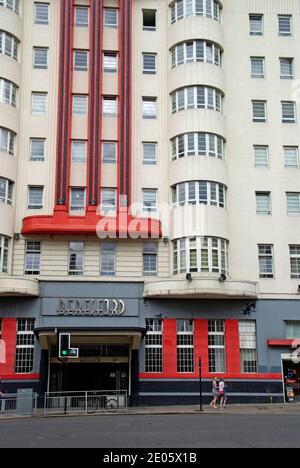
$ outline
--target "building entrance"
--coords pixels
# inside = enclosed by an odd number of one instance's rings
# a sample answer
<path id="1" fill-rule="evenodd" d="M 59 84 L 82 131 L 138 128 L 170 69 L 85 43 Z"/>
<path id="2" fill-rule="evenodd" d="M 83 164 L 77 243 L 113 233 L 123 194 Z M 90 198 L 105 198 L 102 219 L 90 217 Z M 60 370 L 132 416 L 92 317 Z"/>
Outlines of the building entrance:
<path id="1" fill-rule="evenodd" d="M 98 391 L 118 391 L 125 390 L 130 394 L 129 368 L 130 358 L 130 346 L 123 344 L 83 344 L 71 345 L 79 349 L 79 359 L 74 359 L 58 360 L 57 347 L 53 346 L 51 350 L 50 371 L 48 386 L 48 391 L 53 392 Z"/>
<path id="2" fill-rule="evenodd" d="M 51 364 L 50 389 L 51 392 L 93 391 L 100 390 L 100 391 L 113 390 L 113 391 L 128 390 L 129 378 L 129 369 L 127 363 L 121 363 L 117 364 L 111 363 L 64 363 L 60 364 Z"/>

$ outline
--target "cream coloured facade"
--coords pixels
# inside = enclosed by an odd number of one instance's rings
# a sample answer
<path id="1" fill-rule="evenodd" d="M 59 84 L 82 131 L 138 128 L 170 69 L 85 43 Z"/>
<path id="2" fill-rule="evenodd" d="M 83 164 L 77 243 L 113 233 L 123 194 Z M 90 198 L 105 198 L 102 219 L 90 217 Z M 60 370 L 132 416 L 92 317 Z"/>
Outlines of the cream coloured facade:
<path id="1" fill-rule="evenodd" d="M 203 295 L 202 280 L 215 285 L 206 293 L 218 296 L 224 289 L 235 290 L 235 282 L 244 284 L 251 297 L 266 297 L 299 298 L 297 278 L 291 278 L 290 245 L 299 245 L 300 212 L 289 215 L 287 209 L 287 193 L 300 193 L 299 164 L 288 168 L 284 164 L 284 147 L 299 147 L 299 103 L 296 103 L 296 123 L 282 124 L 281 101 L 295 101 L 299 55 L 297 44 L 300 25 L 299 6 L 297 1 L 236 1 L 212 2 L 220 18 L 210 18 L 208 1 L 204 16 L 196 14 L 196 2 L 182 2 L 184 18 L 180 17 L 181 2 L 175 2 L 176 18 L 172 20 L 172 2 L 143 0 L 133 2 L 132 25 L 132 132 L 131 188 L 132 203 L 143 205 L 143 190 L 157 190 L 157 207 L 164 206 L 162 232 L 168 242 L 158 241 L 157 281 L 153 277 L 146 289 L 151 296 L 151 285 L 159 296 L 161 278 L 165 281 L 161 291 L 169 290 L 171 295 L 178 290 L 190 294 L 190 285 L 185 282 L 189 267 L 183 264 L 174 276 L 174 240 L 208 237 L 227 241 L 228 263 L 213 273 L 211 266 L 199 267 L 200 272 L 193 272 L 195 296 Z M 1 6 L 0 29 L 18 40 L 18 60 L 1 53 L 1 79 L 8 80 L 17 86 L 16 106 L 1 102 L 1 127 L 15 134 L 14 155 L 1 151 L 1 177 L 14 183 L 12 204 L 1 203 L 0 233 L 9 241 L 7 269 L 0 275 L 13 282 L 24 275 L 26 236 L 21 235 L 23 219 L 28 216 L 52 215 L 55 202 L 55 187 L 60 39 L 59 33 L 60 15 L 59 1 L 37 2 L 29 0 L 24 5 L 21 1 L 19 14 L 13 11 L 5 0 Z M 69 239 L 52 236 L 41 239 L 34 235 L 33 240 L 41 241 L 41 263 L 39 279 L 68 278 Z M 115 280 L 142 279 L 143 241 L 128 240 L 117 242 Z M 182 184 L 196 181 L 196 187 L 189 190 L 199 190 L 197 183 L 207 181 L 223 185 L 226 199 L 224 208 L 205 201 L 172 204 L 172 186 L 182 190 Z M 200 134 L 214 135 L 224 143 L 224 157 L 210 156 L 188 155 L 172 159 L 174 148 L 184 134 L 186 139 L 193 133 L 195 142 Z M 75 240 L 85 241 L 83 276 L 74 279 L 99 281 L 100 241 L 85 236 Z M 274 277 L 265 279 L 259 277 L 258 245 L 273 245 Z M 70 187 L 87 188 L 87 162 L 70 162 Z M 89 114 L 82 116 L 73 116 L 71 120 L 71 139 L 87 143 Z M 101 141 L 118 142 L 118 117 L 103 116 Z M 102 163 L 101 188 L 117 188 L 118 181 L 117 164 Z M 89 70 L 73 72 L 72 95 L 87 95 L 89 91 Z M 102 51 L 119 52 L 118 28 L 104 27 Z M 90 47 L 89 27 L 75 26 L 73 49 L 88 51 Z M 103 73 L 103 96 L 118 96 L 118 73 Z M 221 110 L 202 107 L 199 86 L 207 93 L 213 90 L 220 95 Z M 253 123 L 251 101 L 265 101 L 267 106 L 267 122 Z M 213 45 L 220 53 L 219 63 L 211 63 L 209 58 L 202 60 L 195 50 L 205 40 L 207 49 Z M 28 187 L 43 187 L 42 208 L 28 209 Z M 270 194 L 271 215 L 259 216 L 256 209 L 256 193 Z M 44 115 L 32 115 L 32 93 L 46 93 L 46 109 Z M 146 141 L 157 144 L 157 164 L 143 164 L 143 145 Z M 35 69 L 33 65 L 34 47 L 47 49 L 47 69 Z M 264 58 L 265 76 L 261 79 L 251 77 L 251 56 Z M 155 119 L 143 119 L 143 97 L 156 99 L 157 114 Z M 32 161 L 30 157 L 32 139 L 44 140 L 44 161 Z M 293 58 L 293 80 L 280 79 L 280 58 Z M 254 146 L 268 147 L 268 162 L 265 167 L 255 167 Z M 262 15 L 263 35 L 250 35 L 249 15 Z M 172 53 L 180 54 L 182 45 L 191 49 L 193 42 L 194 56 L 172 66 Z M 279 35 L 279 15 L 291 16 L 291 36 Z M 43 3 L 49 7 L 47 24 L 36 24 L 36 8 Z M 155 55 L 155 74 L 143 74 L 143 59 L 145 55 Z M 155 30 L 143 29 L 143 13 L 155 10 Z M 172 113 L 172 98 L 181 99 L 181 90 L 185 90 L 186 108 Z M 222 269 L 228 278 L 227 288 L 218 280 Z M 118 1 L 104 1 L 104 8 L 118 8 Z M 74 7 L 89 6 L 89 1 L 78 0 Z"/>
<path id="2" fill-rule="evenodd" d="M 299 157 L 300 81 L 300 8 L 298 0 L 0 0 L 0 338 L 7 346 L 7 361 L 0 365 L 0 378 L 11 392 L 30 383 L 41 396 L 47 391 L 108 390 L 127 391 L 132 404 L 165 404 L 197 401 L 198 363 L 202 358 L 205 398 L 210 398 L 212 375 L 222 374 L 227 379 L 233 402 L 282 400 L 286 385 L 292 380 L 296 395 L 300 396 L 300 369 L 292 354 L 300 336 L 300 162 Z M 71 345 L 79 350 L 78 358 L 64 362 L 57 345 L 61 332 L 70 334 Z"/>

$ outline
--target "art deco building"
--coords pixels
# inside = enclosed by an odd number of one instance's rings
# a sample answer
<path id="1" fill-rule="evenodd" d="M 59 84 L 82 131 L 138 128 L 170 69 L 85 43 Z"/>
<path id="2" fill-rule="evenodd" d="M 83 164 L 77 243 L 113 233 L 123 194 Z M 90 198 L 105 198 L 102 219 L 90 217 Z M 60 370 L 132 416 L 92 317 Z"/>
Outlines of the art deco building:
<path id="1" fill-rule="evenodd" d="M 0 376 L 2 390 L 14 393 L 19 388 L 34 388 L 41 396 L 47 391 L 98 390 L 127 390 L 132 404 L 192 403 L 197 401 L 199 357 L 201 359 L 207 401 L 211 391 L 211 379 L 216 375 L 226 378 L 232 402 L 282 401 L 286 383 L 299 392 L 300 366 L 292 352 L 300 335 L 300 183 L 299 160 L 300 130 L 300 8 L 297 0 L 0 0 L 0 333 L 1 343 Z M 63 360 L 58 357 L 58 337 L 61 332 L 70 333 L 72 346 L 79 349 L 79 358 Z"/>

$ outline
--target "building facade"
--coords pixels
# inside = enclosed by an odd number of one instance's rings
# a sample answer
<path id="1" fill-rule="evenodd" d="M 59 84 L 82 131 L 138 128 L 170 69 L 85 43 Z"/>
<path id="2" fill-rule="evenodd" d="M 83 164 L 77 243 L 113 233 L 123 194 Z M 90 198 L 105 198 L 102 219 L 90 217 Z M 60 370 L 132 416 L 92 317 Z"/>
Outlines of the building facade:
<path id="1" fill-rule="evenodd" d="M 13 393 L 19 388 L 34 388 L 38 393 L 79 390 L 127 390 L 132 404 L 184 404 L 198 401 L 199 362 L 201 357 L 205 398 L 209 401 L 213 376 L 225 377 L 232 402 L 283 401 L 289 386 L 300 396 L 300 368 L 298 350 L 300 335 L 300 178 L 299 165 L 300 73 L 300 6 L 297 0 L 71 0 L 0 0 L 0 377 L 2 391 Z M 71 333 L 72 346 L 79 347 L 79 359 L 60 360 L 58 356 L 58 337 L 61 332 Z"/>

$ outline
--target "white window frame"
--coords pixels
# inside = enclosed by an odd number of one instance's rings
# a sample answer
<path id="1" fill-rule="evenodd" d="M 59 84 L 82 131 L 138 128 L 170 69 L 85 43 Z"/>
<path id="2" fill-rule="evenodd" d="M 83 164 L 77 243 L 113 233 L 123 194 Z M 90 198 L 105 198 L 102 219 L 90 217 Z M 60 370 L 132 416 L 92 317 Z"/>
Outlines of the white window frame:
<path id="1" fill-rule="evenodd" d="M 297 111 L 296 102 L 292 101 L 281 101 L 282 109 L 282 123 L 289 123 L 293 124 L 297 123 Z M 287 107 L 287 105 L 293 107 L 293 116 L 292 113 L 286 113 Z M 292 108 L 288 109 L 291 110 L 291 109 Z"/>
<path id="2" fill-rule="evenodd" d="M 8 271 L 8 265 L 9 253 L 10 241 L 8 237 L 1 235 L 0 236 L 0 273 L 7 273 Z"/>
<path id="3" fill-rule="evenodd" d="M 289 216 L 299 216 L 300 214 L 300 192 L 288 192 L 286 193 L 287 199 L 287 211 Z M 298 209 L 291 209 L 291 198 L 295 199 L 294 200 L 292 204 L 293 205 Z M 295 201 L 297 198 L 297 204 L 296 206 Z"/>
<path id="4" fill-rule="evenodd" d="M 112 242 L 103 242 L 100 246 L 100 276 L 108 276 L 112 277 L 116 275 L 116 247 L 117 249 L 116 243 Z"/>
<path id="5" fill-rule="evenodd" d="M 2 6 L 9 9 L 14 12 L 18 15 L 20 14 L 20 0 L 0 0 L 0 6 Z"/>
<path id="6" fill-rule="evenodd" d="M 28 186 L 28 196 L 27 209 L 30 210 L 42 210 L 43 208 L 44 194 L 44 187 L 42 186 Z M 38 193 L 41 195 L 38 199 L 39 203 L 31 203 L 32 197 L 33 192 Z"/>
<path id="7" fill-rule="evenodd" d="M 258 168 L 269 168 L 269 146 L 265 145 L 254 145 L 254 151 L 255 167 Z M 265 160 L 264 158 L 265 163 L 265 164 L 258 163 L 259 153 L 260 152 L 264 152 Z M 263 158 L 261 158 L 261 162 L 263 159 Z"/>
<path id="8" fill-rule="evenodd" d="M 226 372 L 227 357 L 226 354 L 226 320 L 209 320 L 208 327 L 208 338 L 214 337 L 218 337 L 223 338 L 224 345 L 216 344 L 208 344 L 209 358 L 209 373 L 220 374 L 225 374 Z M 213 369 L 213 352 L 220 353 L 223 360 L 221 368 L 214 367 Z M 222 322 L 222 331 L 219 331 L 219 329 Z"/>
<path id="9" fill-rule="evenodd" d="M 250 58 L 251 62 L 251 78 L 256 79 L 264 79 L 266 78 L 265 61 L 265 57 L 252 57 Z M 255 61 L 257 62 L 261 62 L 262 64 L 262 73 L 258 74 L 259 73 L 255 73 L 255 69 L 254 65 Z"/>
<path id="10" fill-rule="evenodd" d="M 261 100 L 253 100 L 252 103 L 252 112 L 253 118 L 252 116 L 253 123 L 266 123 L 267 121 L 267 101 Z M 264 115 L 261 114 L 260 116 L 256 115 L 255 111 L 258 109 L 254 107 L 258 105 L 258 104 L 263 105 L 264 109 Z"/>
<path id="11" fill-rule="evenodd" d="M 83 117 L 87 116 L 88 112 L 88 95 L 78 94 L 73 94 L 72 99 L 72 115 L 74 116 Z M 84 107 L 78 106 L 79 100 L 82 101 L 80 104 L 83 104 L 83 100 L 85 105 Z M 77 111 L 75 113 L 75 103 L 77 99 L 77 102 L 76 107 Z M 80 112 L 78 111 L 79 109 L 83 111 Z"/>
<path id="12" fill-rule="evenodd" d="M 177 353 L 177 373 L 184 374 L 191 373 L 195 373 L 195 325 L 194 320 L 186 319 L 179 319 L 176 321 Z"/>
<path id="13" fill-rule="evenodd" d="M 6 128 L 2 127 L 0 127 L 0 152 L 2 152 L 11 156 L 14 156 L 15 152 L 15 150 L 16 134 L 10 130 Z"/>
<path id="14" fill-rule="evenodd" d="M 32 374 L 34 370 L 35 352 L 34 324 L 34 319 L 17 319 L 17 325 L 16 338 L 17 336 L 16 344 L 15 367 L 15 374 Z M 20 327 L 20 323 L 24 323 L 24 327 Z"/>
<path id="15" fill-rule="evenodd" d="M 69 241 L 68 262 L 68 275 L 71 276 L 83 276 L 84 274 L 84 263 L 85 243 L 82 241 L 71 241 L 70 243 Z"/>
<path id="16" fill-rule="evenodd" d="M 284 146 L 284 162 L 285 168 L 299 168 L 299 147 L 297 146 Z M 288 153 L 292 150 L 293 150 L 296 158 L 296 164 L 289 164 L 287 163 L 288 159 Z"/>
<path id="17" fill-rule="evenodd" d="M 106 213 L 110 212 L 115 213 L 115 212 L 117 208 L 117 189 L 113 188 L 102 188 L 101 191 L 101 212 Z M 113 201 L 113 204 L 108 203 L 109 199 Z"/>
<path id="18" fill-rule="evenodd" d="M 41 246 L 41 242 L 37 241 L 26 241 L 25 246 L 25 259 L 24 274 L 27 275 L 40 275 L 41 269 L 41 257 L 42 253 Z M 36 267 L 37 265 L 37 268 L 33 268 Z"/>
<path id="19" fill-rule="evenodd" d="M 87 159 L 87 141 L 85 140 L 72 140 L 71 145 L 71 154 L 72 162 L 75 163 L 82 164 L 86 163 Z M 80 151 L 77 150 L 81 149 L 80 150 Z"/>
<path id="20" fill-rule="evenodd" d="M 89 26 L 90 14 L 90 9 L 88 6 L 82 5 L 76 5 L 74 8 L 74 21 L 75 27 L 80 27 L 80 28 Z M 82 22 L 78 13 L 79 11 L 83 11 L 87 12 L 87 22 Z"/>
<path id="21" fill-rule="evenodd" d="M 272 244 L 260 244 L 258 245 L 259 265 L 259 275 L 260 279 L 274 279 L 275 277 L 274 264 L 274 245 Z M 271 262 L 272 270 L 266 268 L 262 269 L 262 266 L 266 267 L 267 263 L 267 259 L 271 259 Z M 264 265 L 260 264 L 262 259 L 264 259 Z"/>
<path id="22" fill-rule="evenodd" d="M 271 216 L 272 214 L 271 201 L 271 193 L 269 192 L 256 192 L 256 214 L 260 216 Z"/>
<path id="23" fill-rule="evenodd" d="M 106 7 L 104 9 L 104 26 L 107 27 L 114 28 L 118 28 L 118 24 L 119 18 L 118 20 L 119 15 L 118 13 L 118 9 L 114 8 Z M 107 14 L 113 11 L 115 14 L 116 18 L 116 22 L 114 23 L 108 22 L 108 19 Z"/>
<path id="24" fill-rule="evenodd" d="M 11 105 L 12 107 L 16 107 L 17 105 L 17 97 L 18 87 L 12 82 L 8 80 L 1 78 L 0 79 L 0 101 L 1 103 Z M 8 98 L 7 95 L 7 90 L 8 92 Z"/>
<path id="25" fill-rule="evenodd" d="M 163 319 L 146 319 L 146 325 L 145 348 L 145 373 L 163 373 Z"/>
<path id="26" fill-rule="evenodd" d="M 300 279 L 300 245 L 289 245 L 290 255 L 291 276 L 292 279 Z"/>
<path id="27" fill-rule="evenodd" d="M 0 31 L 0 37 L 1 41 L 0 54 L 5 55 L 17 61 L 18 61 L 18 57 L 19 41 L 11 34 L 5 31 L 1 30 Z"/>
<path id="28" fill-rule="evenodd" d="M 71 187 L 70 192 L 70 212 L 72 212 L 77 214 L 81 214 L 85 212 L 86 206 L 86 189 L 83 187 Z M 77 204 L 76 205 L 74 195 L 75 197 L 76 192 L 84 195 L 83 200 L 83 204 L 79 203 Z M 82 197 L 78 198 L 78 199 L 82 200 Z"/>
<path id="29" fill-rule="evenodd" d="M 49 12 L 50 6 L 48 3 L 40 2 L 35 2 L 34 7 L 34 23 L 37 25 L 49 25 Z M 39 18 L 38 17 L 38 8 L 41 8 L 45 11 L 47 11 L 47 16 L 44 17 L 47 19 Z"/>
<path id="30" fill-rule="evenodd" d="M 47 115 L 47 109 L 48 93 L 44 92 L 32 92 L 31 101 L 31 114 L 37 116 L 43 116 Z M 39 104 L 35 101 L 39 96 L 40 100 Z M 41 101 L 42 96 L 43 97 L 43 101 Z M 42 104 L 44 105 L 42 107 L 41 103 Z"/>

